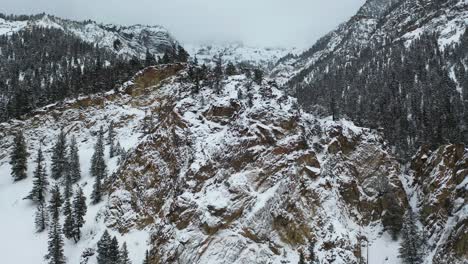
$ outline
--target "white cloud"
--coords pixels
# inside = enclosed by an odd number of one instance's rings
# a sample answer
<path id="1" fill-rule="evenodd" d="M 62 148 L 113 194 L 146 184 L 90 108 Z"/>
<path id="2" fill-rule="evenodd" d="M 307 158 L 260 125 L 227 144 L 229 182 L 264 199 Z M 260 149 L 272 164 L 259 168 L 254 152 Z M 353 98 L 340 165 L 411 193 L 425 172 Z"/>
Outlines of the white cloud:
<path id="1" fill-rule="evenodd" d="M 44 12 L 67 18 L 82 20 L 87 19 L 92 19 L 99 22 L 125 24 L 159 24 L 168 28 L 179 39 L 184 42 L 233 41 L 240 41 L 251 45 L 274 46 L 311 46 L 315 40 L 352 16 L 362 4 L 364 0 L 200 0 L 141 0 L 137 1 L 123 0 L 0 0 L 0 5 L 4 13 L 29 14 Z"/>

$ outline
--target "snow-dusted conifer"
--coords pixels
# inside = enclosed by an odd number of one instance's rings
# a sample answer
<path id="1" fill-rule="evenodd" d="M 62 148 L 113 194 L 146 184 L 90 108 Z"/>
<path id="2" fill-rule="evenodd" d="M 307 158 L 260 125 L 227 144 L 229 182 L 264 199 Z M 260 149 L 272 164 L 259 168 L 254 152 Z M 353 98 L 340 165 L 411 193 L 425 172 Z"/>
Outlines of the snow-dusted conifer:
<path id="1" fill-rule="evenodd" d="M 120 255 L 119 244 L 117 238 L 114 236 L 111 241 L 109 249 L 109 263 L 114 263 L 118 264 L 120 261 Z"/>
<path id="2" fill-rule="evenodd" d="M 144 258 L 143 264 L 150 264 L 150 255 L 148 250 L 146 250 L 145 256 L 145 260 Z"/>
<path id="3" fill-rule="evenodd" d="M 69 168 L 68 168 L 72 183 L 76 183 L 80 180 L 81 176 L 80 164 L 78 150 L 77 142 L 75 137 L 72 137 L 70 144 L 68 163 Z"/>
<path id="4" fill-rule="evenodd" d="M 27 150 L 26 143 L 22 132 L 21 131 L 16 134 L 13 144 L 13 150 L 10 156 L 10 163 L 12 167 L 11 172 L 14 182 L 19 181 L 25 179 L 27 176 L 27 154 L 28 156 Z"/>
<path id="5" fill-rule="evenodd" d="M 114 128 L 114 123 L 115 122 L 111 121 L 108 131 L 107 143 L 109 144 L 109 155 L 111 158 L 117 155 L 116 150 L 115 140 L 116 134 Z"/>
<path id="6" fill-rule="evenodd" d="M 30 193 L 26 198 L 43 205 L 45 204 L 45 195 L 47 191 L 48 182 L 44 164 L 44 158 L 43 156 L 41 147 L 39 147 L 39 148 L 36 160 L 36 168 L 33 175 L 33 187 Z"/>
<path id="7" fill-rule="evenodd" d="M 61 195 L 59 186 L 56 184 L 51 190 L 51 196 L 49 202 L 48 208 L 53 221 L 54 221 L 59 218 L 60 212 L 60 207 L 62 206 L 63 202 Z"/>
<path id="8" fill-rule="evenodd" d="M 401 231 L 402 240 L 401 245 L 399 251 L 400 255 L 399 256 L 402 260 L 404 264 L 418 264 L 423 262 L 424 258 L 424 249 L 423 251 L 424 243 L 423 236 L 419 231 L 417 226 L 416 226 L 414 214 L 410 209 L 406 215 L 404 219 L 403 227 Z"/>
<path id="9" fill-rule="evenodd" d="M 129 253 L 127 247 L 126 242 L 124 242 L 120 250 L 119 264 L 132 264 L 131 260 L 129 258 Z"/>
<path id="10" fill-rule="evenodd" d="M 316 262 L 314 249 L 315 247 L 315 243 L 313 242 L 312 241 L 309 245 L 308 249 L 309 253 L 309 263 L 311 264 L 315 264 Z"/>
<path id="11" fill-rule="evenodd" d="M 67 199 L 71 197 L 73 190 L 73 186 L 72 188 L 73 183 L 72 182 L 71 175 L 68 170 L 64 175 L 64 179 L 63 183 L 64 187 L 64 191 L 63 195 L 65 199 Z"/>
<path id="12" fill-rule="evenodd" d="M 54 179 L 58 179 L 62 177 L 67 170 L 66 146 L 66 137 L 65 133 L 62 128 L 59 134 L 55 145 L 53 149 L 51 169 L 51 177 Z"/>
<path id="13" fill-rule="evenodd" d="M 40 202 L 37 206 L 35 216 L 35 224 L 36 232 L 41 233 L 39 232 L 43 232 L 47 227 L 48 221 L 48 215 L 45 204 L 42 202 Z"/>
<path id="14" fill-rule="evenodd" d="M 83 190 L 79 187 L 74 196 L 72 207 L 73 219 L 73 237 L 75 241 L 76 242 L 80 240 L 81 236 L 81 229 L 85 222 L 84 216 L 85 217 L 87 211 L 86 198 L 83 193 Z"/>
<path id="15" fill-rule="evenodd" d="M 45 257 L 49 264 L 65 264 L 66 262 L 63 249 L 63 240 L 62 233 L 59 222 L 59 218 L 53 220 L 52 226 L 49 232 L 48 253 Z"/>
<path id="16" fill-rule="evenodd" d="M 256 69 L 255 68 L 254 73 L 253 79 L 256 84 L 261 85 L 261 84 L 263 80 L 263 76 L 264 74 L 262 70 L 260 69 Z"/>
<path id="17" fill-rule="evenodd" d="M 95 177 L 95 182 L 93 186 L 93 189 L 91 197 L 93 204 L 99 203 L 102 199 L 102 180 L 106 177 L 107 169 L 104 158 L 104 152 L 103 133 L 102 126 L 99 133 L 97 142 L 95 146 L 95 151 L 91 163 L 91 175 Z"/>
<path id="18" fill-rule="evenodd" d="M 97 264 L 110 264 L 110 252 L 112 240 L 107 230 L 103 233 L 103 234 L 100 240 L 98 241 L 97 246 Z"/>
<path id="19" fill-rule="evenodd" d="M 65 217 L 63 228 L 63 232 L 66 238 L 70 239 L 74 237 L 74 217 L 72 211 L 71 204 L 69 199 L 66 199 L 65 203 L 64 204 L 64 208 L 63 212 Z"/>
<path id="20" fill-rule="evenodd" d="M 237 74 L 237 70 L 233 63 L 231 62 L 229 62 L 226 67 L 226 75 L 230 76 L 235 75 Z"/>

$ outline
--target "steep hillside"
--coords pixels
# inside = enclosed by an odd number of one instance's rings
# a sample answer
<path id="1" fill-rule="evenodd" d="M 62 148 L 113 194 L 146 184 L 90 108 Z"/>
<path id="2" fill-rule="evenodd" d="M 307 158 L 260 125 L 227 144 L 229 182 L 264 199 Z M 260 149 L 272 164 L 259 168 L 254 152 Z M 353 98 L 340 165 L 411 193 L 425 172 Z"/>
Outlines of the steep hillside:
<path id="1" fill-rule="evenodd" d="M 34 234 L 33 221 L 34 205 L 21 199 L 30 191 L 34 158 L 41 141 L 48 165 L 57 133 L 63 127 L 69 139 L 72 135 L 77 137 L 83 176 L 79 183 L 88 198 L 88 212 L 82 240 L 76 244 L 66 241 L 65 251 L 69 263 L 95 263 L 95 254 L 86 258 L 80 257 L 83 252 L 92 252 L 106 227 L 122 242 L 126 241 L 134 263 L 141 263 L 146 249 L 150 249 L 151 263 L 266 263 L 297 262 L 300 254 L 323 262 L 358 263 L 368 249 L 371 262 L 398 263 L 398 242 L 391 239 L 400 232 L 403 215 L 409 205 L 405 191 L 413 190 L 400 182 L 403 174 L 401 166 L 389 152 L 382 137 L 372 130 L 356 127 L 351 122 L 317 118 L 302 111 L 292 99 L 268 84 L 254 85 L 242 74 L 223 79 L 220 93 L 205 85 L 197 92 L 188 77 L 183 64 L 146 68 L 116 93 L 111 92 L 101 96 L 86 97 L 38 111 L 29 119 L 1 124 L 0 155 L 1 195 L 0 206 L 5 215 L 2 219 L 1 233 L 17 237 L 12 241 L 2 240 L 2 248 L 9 248 L 3 258 L 19 263 L 27 263 L 41 258 L 46 253 L 46 233 Z M 116 138 L 128 153 L 122 157 L 109 158 L 106 146 L 106 158 L 109 168 L 106 184 L 108 198 L 96 205 L 89 204 L 94 178 L 89 176 L 90 160 L 97 131 L 103 125 L 105 130 L 112 120 L 115 124 Z M 29 179 L 16 183 L 11 183 L 9 157 L 13 136 L 19 129 L 24 132 L 30 153 Z M 18 254 L 12 249 L 29 240 L 31 254 Z M 443 233 L 436 233 L 434 239 L 439 241 Z M 452 252 L 450 247 L 442 252 Z"/>
<path id="2" fill-rule="evenodd" d="M 91 21 L 81 22 L 71 21 L 45 15 L 15 17 L 5 16 L 0 19 L 0 121 L 16 118 L 20 119 L 34 109 L 66 99 L 105 91 L 127 80 L 145 66 L 181 61 L 186 62 L 189 55 L 162 27 L 153 27 L 137 25 L 129 27 L 124 27 L 108 25 L 101 25 Z"/>
<path id="3" fill-rule="evenodd" d="M 394 0 L 390 1 L 374 0 L 367 0 L 355 16 L 322 38 L 308 50 L 298 56 L 290 56 L 283 58 L 275 68 L 274 74 L 285 83 L 289 81 L 297 82 L 313 80 L 314 73 L 317 69 L 317 65 L 330 62 L 339 57 L 350 60 L 364 48 L 368 47 L 372 44 L 387 45 L 393 42 L 404 41 L 409 43 L 422 34 L 431 32 L 438 34 L 438 42 L 441 48 L 458 41 L 468 24 L 468 3 L 464 0 L 445 0 L 441 1 L 427 0 Z"/>
<path id="4" fill-rule="evenodd" d="M 47 232 L 36 233 L 34 222 L 36 207 L 32 202 L 24 199 L 31 191 L 33 182 L 32 175 L 36 166 L 35 162 L 38 150 L 41 145 L 44 154 L 47 174 L 50 178 L 50 166 L 53 146 L 62 127 L 66 133 L 68 145 L 72 136 L 76 137 L 78 143 L 82 178 L 74 188 L 82 187 L 87 198 L 88 210 L 85 224 L 81 231 L 82 239 L 76 244 L 71 240 L 65 240 L 65 254 L 69 263 L 85 263 L 82 257 L 83 252 L 90 248 L 90 252 L 95 252 L 96 244 L 106 227 L 104 223 L 105 202 L 92 206 L 90 197 L 95 179 L 90 176 L 91 158 L 97 135 L 100 128 L 108 129 L 111 121 L 115 123 L 116 139 L 125 151 L 131 151 L 136 146 L 143 136 L 143 126 L 147 107 L 143 104 L 147 93 L 139 96 L 134 93 L 130 95 L 122 91 L 121 93 L 110 92 L 99 96 L 81 97 L 74 100 L 36 110 L 32 116 L 24 121 L 14 120 L 7 123 L 0 123 L 0 194 L 1 198 L 0 205 L 2 213 L 0 233 L 5 237 L 10 237 L 15 239 L 0 239 L 0 245 L 2 249 L 2 262 L 9 263 L 47 263 L 43 259 L 47 251 Z M 29 153 L 28 164 L 28 178 L 22 182 L 13 183 L 10 173 L 9 155 L 12 148 L 12 136 L 20 130 L 23 132 L 27 140 L 27 148 Z M 110 233 L 119 236 L 119 241 L 126 241 L 130 252 L 130 257 L 133 263 L 141 263 L 147 248 L 148 231 L 134 229 L 132 233 L 126 233 L 124 238 L 116 232 Z M 106 146 L 106 160 L 109 176 L 113 173 L 124 156 L 109 158 L 109 146 Z M 180 70 L 181 66 L 174 65 L 162 69 L 159 74 L 159 79 L 152 79 L 154 84 Z M 24 245 L 28 245 L 28 253 L 24 254 L 16 249 Z M 49 178 L 50 186 L 55 182 Z M 63 179 L 59 179 L 58 183 L 63 184 Z M 95 263 L 95 254 L 93 260 L 88 263 Z"/>
<path id="5" fill-rule="evenodd" d="M 311 49 L 296 57 L 292 56 L 283 58 L 274 70 L 272 75 L 277 77 L 279 83 L 283 83 L 288 91 L 297 97 L 301 105 L 317 113 L 324 113 L 352 120 L 361 126 L 380 129 L 384 132 L 386 140 L 395 146 L 395 150 L 400 158 L 408 160 L 422 144 L 430 144 L 432 149 L 448 143 L 468 143 L 468 79 L 467 70 L 468 54 L 467 50 L 468 36 L 468 4 L 464 1 L 419 1 L 407 0 L 390 2 L 369 0 L 352 19 L 317 42 Z"/>
<path id="6" fill-rule="evenodd" d="M 10 34 L 33 27 L 37 27 L 54 28 L 62 30 L 67 34 L 71 34 L 86 42 L 91 43 L 119 55 L 127 58 L 136 57 L 144 60 L 147 49 L 153 54 L 161 56 L 166 52 L 175 52 L 175 49 L 178 45 L 177 41 L 173 38 L 167 30 L 161 26 L 150 26 L 142 25 L 122 26 L 110 24 L 101 24 L 90 20 L 82 22 L 73 21 L 49 15 L 43 14 L 16 20 L 0 18 L 0 35 L 5 34 Z"/>
<path id="7" fill-rule="evenodd" d="M 468 203 L 467 199 L 468 191 L 468 151 L 465 146 L 460 145 L 453 145 L 443 146 L 432 152 L 426 146 L 422 147 L 414 157 L 410 167 L 411 171 L 411 187 L 413 191 L 410 199 L 414 201 L 414 208 L 419 211 L 427 240 L 430 246 L 429 249 L 428 263 L 455 263 L 468 260 Z"/>

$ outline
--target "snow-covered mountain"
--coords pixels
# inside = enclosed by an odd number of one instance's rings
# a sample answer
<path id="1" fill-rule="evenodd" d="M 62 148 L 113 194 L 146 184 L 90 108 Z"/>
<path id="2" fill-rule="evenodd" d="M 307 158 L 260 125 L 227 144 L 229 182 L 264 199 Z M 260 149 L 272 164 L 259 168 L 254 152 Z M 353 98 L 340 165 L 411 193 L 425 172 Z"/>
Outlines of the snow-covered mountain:
<path id="1" fill-rule="evenodd" d="M 350 121 L 310 113 L 283 89 L 278 88 L 276 83 L 285 84 L 292 81 L 309 85 L 317 71 L 327 72 L 331 67 L 319 67 L 339 60 L 344 65 L 374 41 L 388 47 L 397 42 L 411 44 L 424 32 L 438 32 L 434 45 L 443 48 L 458 41 L 468 22 L 468 2 L 464 0 L 369 0 L 353 18 L 323 38 L 309 50 L 297 56 L 294 50 L 253 48 L 235 44 L 206 46 L 186 45 L 187 51 L 201 63 L 212 64 L 214 56 L 222 55 L 224 62 L 243 63 L 273 71 L 266 79 L 259 80 L 249 74 L 223 75 L 215 70 L 185 63 L 177 63 L 146 67 L 120 87 L 109 87 L 109 92 L 85 96 L 36 109 L 21 119 L 0 123 L 0 257 L 2 263 L 41 263 L 47 251 L 47 232 L 36 233 L 34 226 L 35 203 L 25 199 L 33 185 L 32 176 L 39 147 L 43 151 L 49 176 L 53 148 L 61 128 L 69 139 L 73 136 L 77 138 L 82 176 L 78 183 L 87 198 L 88 209 L 79 242 L 65 238 L 64 249 L 68 264 L 96 264 L 98 240 L 107 229 L 121 244 L 126 241 L 132 263 L 142 263 L 146 256 L 151 264 L 298 263 L 302 258 L 313 263 L 377 263 L 396 264 L 403 263 L 399 255 L 400 243 L 407 238 L 403 225 L 410 210 L 417 215 L 415 225 L 425 243 L 421 259 L 424 264 L 465 264 L 468 258 L 468 149 L 462 144 L 444 144 L 436 147 L 423 144 L 406 162 L 395 155 L 397 146 L 390 145 L 381 130 L 361 127 Z M 49 16 L 40 16 L 28 21 L 0 21 L 0 34 L 7 34 L 34 26 L 55 27 L 124 56 L 144 56 L 147 48 L 155 54 L 173 48 L 176 42 L 163 28 L 142 26 L 123 27 L 65 20 Z M 125 151 L 116 157 L 109 157 L 110 145 L 106 144 L 104 158 L 108 173 L 103 183 L 105 196 L 101 202 L 92 205 L 91 198 L 96 178 L 91 176 L 91 161 L 100 128 L 107 133 L 112 121 L 116 140 Z M 11 174 L 10 154 L 14 147 L 14 137 L 20 131 L 24 134 L 29 155 L 26 179 L 14 183 Z M 392 96 L 404 85 L 395 85 Z M 64 184 L 62 180 L 49 179 L 52 183 Z M 397 119 L 395 127 L 406 124 Z M 374 70 L 365 60 L 363 65 Z M 361 95 L 353 100 L 364 101 Z M 370 96 L 367 101 L 375 103 Z"/>
<path id="2" fill-rule="evenodd" d="M 279 59 L 291 53 L 294 54 L 298 52 L 298 50 L 294 48 L 267 48 L 247 46 L 239 43 L 226 43 L 224 44 L 209 44 L 205 45 L 191 44 L 184 44 L 184 46 L 192 57 L 196 57 L 200 63 L 213 64 L 213 58 L 221 55 L 224 63 L 226 64 L 230 62 L 237 64 L 242 64 L 249 67 L 257 67 L 266 70 L 270 70 L 276 63 Z"/>
<path id="3" fill-rule="evenodd" d="M 317 68 L 317 64 L 329 62 L 338 57 L 343 58 L 353 58 L 358 52 L 374 43 L 380 43 L 385 46 L 395 42 L 404 41 L 409 44 L 423 33 L 431 32 L 439 36 L 438 41 L 441 48 L 459 41 L 460 36 L 464 33 L 468 23 L 468 2 L 464 0 L 445 0 L 441 1 L 425 0 L 368 0 L 348 22 L 342 24 L 335 30 L 329 33 L 319 40 L 308 50 L 298 56 L 287 56 L 275 67 L 273 75 L 282 83 L 286 83 L 292 79 L 296 82 L 313 78 L 313 73 Z"/>
<path id="4" fill-rule="evenodd" d="M 425 150 L 416 156 L 409 171 L 394 158 L 382 137 L 375 131 L 358 127 L 345 120 L 333 121 L 329 118 L 319 118 L 303 112 L 294 99 L 268 84 L 254 85 L 242 74 L 223 79 L 220 93 L 205 85 L 196 93 L 194 84 L 187 82 L 187 67 L 182 64 L 146 68 L 118 90 L 99 96 L 84 97 L 42 109 L 26 120 L 3 123 L 0 128 L 0 209 L 2 213 L 0 232 L 15 239 L 1 239 L 2 259 L 8 263 L 37 263 L 47 251 L 46 233 L 35 234 L 33 226 L 34 205 L 23 199 L 31 189 L 33 161 L 41 141 L 48 165 L 57 134 L 62 127 L 69 137 L 77 136 L 83 177 L 79 183 L 88 198 L 88 211 L 81 239 L 77 244 L 67 239 L 64 250 L 69 263 L 95 263 L 96 254 L 90 255 L 105 229 L 127 243 L 133 263 L 141 263 L 148 248 L 154 263 L 297 263 L 300 254 L 308 258 L 313 255 L 323 263 L 358 263 L 369 254 L 369 263 L 399 263 L 398 254 L 399 242 L 392 239 L 392 234 L 400 229 L 403 215 L 410 204 L 419 206 L 431 230 L 426 263 L 463 263 L 467 213 L 466 194 L 467 150 L 462 146 L 447 145 L 434 152 Z M 94 178 L 89 175 L 91 157 L 99 128 L 107 129 L 111 121 L 115 123 L 116 139 L 127 152 L 124 158 L 109 158 L 106 145 L 106 159 L 109 169 L 105 200 L 97 205 L 89 204 Z M 9 160 L 14 133 L 24 131 L 30 153 L 28 179 L 15 183 L 11 181 Z M 26 244 L 29 249 L 27 254 L 14 250 Z M 85 250 L 88 258 L 81 257 Z"/>
<path id="5" fill-rule="evenodd" d="M 147 49 L 153 54 L 162 56 L 167 51 L 173 51 L 178 42 L 172 37 L 168 30 L 160 26 L 135 25 L 129 26 L 122 26 L 111 24 L 100 24 L 91 20 L 80 22 L 64 19 L 49 15 L 43 15 L 32 16 L 29 20 L 21 21 L 13 21 L 0 18 L 0 35 L 8 34 L 33 27 L 42 27 L 62 29 L 67 33 L 72 34 L 87 42 L 95 44 L 114 52 L 127 58 L 134 56 L 143 59 Z"/>

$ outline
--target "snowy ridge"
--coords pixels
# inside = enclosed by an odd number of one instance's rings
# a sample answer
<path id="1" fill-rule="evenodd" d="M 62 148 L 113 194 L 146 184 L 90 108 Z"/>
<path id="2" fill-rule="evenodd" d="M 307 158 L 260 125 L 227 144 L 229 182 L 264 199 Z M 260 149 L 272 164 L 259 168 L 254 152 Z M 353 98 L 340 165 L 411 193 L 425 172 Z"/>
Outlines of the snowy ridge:
<path id="1" fill-rule="evenodd" d="M 439 35 L 439 44 L 441 48 L 458 42 L 461 35 L 468 25 L 468 2 L 461 0 L 434 1 L 402 0 L 390 1 L 374 0 L 368 0 L 355 16 L 345 23 L 341 24 L 337 29 L 331 32 L 318 41 L 313 47 L 298 56 L 286 57 L 282 59 L 280 64 L 275 67 L 273 73 L 283 84 L 295 77 L 306 81 L 313 77 L 314 65 L 319 62 L 329 61 L 338 56 L 352 58 L 355 52 L 367 47 L 370 43 L 389 41 L 393 42 L 402 40 L 409 44 L 421 34 L 431 32 Z"/>
<path id="2" fill-rule="evenodd" d="M 41 15 L 28 21 L 7 21 L 0 18 L 0 35 L 9 34 L 32 27 L 43 27 L 60 29 L 67 33 L 72 34 L 80 38 L 84 41 L 98 45 L 102 48 L 105 48 L 127 58 L 135 56 L 139 58 L 144 58 L 147 49 L 157 56 L 161 56 L 167 51 L 171 51 L 178 43 L 165 28 L 158 26 L 135 25 L 129 26 L 122 26 L 110 24 L 103 25 L 92 21 L 78 22 L 59 18 L 54 16 L 46 15 Z"/>
<path id="3" fill-rule="evenodd" d="M 205 63 L 209 65 L 214 63 L 212 58 L 221 55 L 225 64 L 229 62 L 236 64 L 240 64 L 252 67 L 258 67 L 267 70 L 271 69 L 279 59 L 291 53 L 298 53 L 297 49 L 293 48 L 292 49 L 282 48 L 264 48 L 247 46 L 237 43 L 229 43 L 225 44 L 213 44 L 203 45 L 185 44 L 184 46 L 192 57 L 196 56 L 200 64 Z"/>

